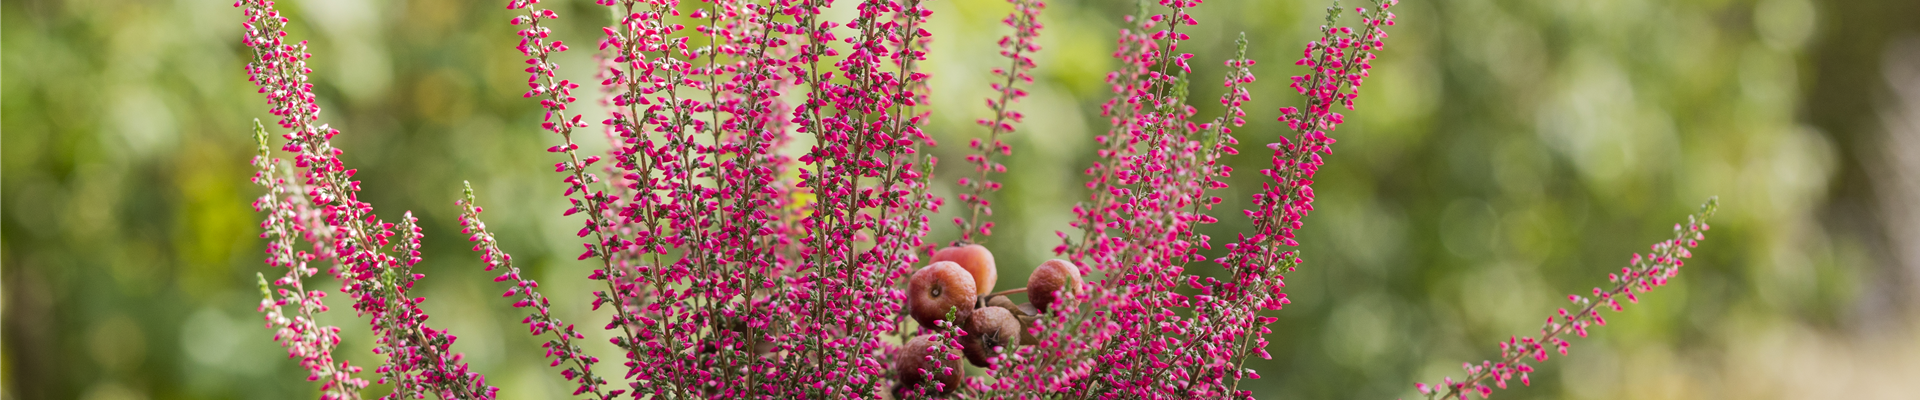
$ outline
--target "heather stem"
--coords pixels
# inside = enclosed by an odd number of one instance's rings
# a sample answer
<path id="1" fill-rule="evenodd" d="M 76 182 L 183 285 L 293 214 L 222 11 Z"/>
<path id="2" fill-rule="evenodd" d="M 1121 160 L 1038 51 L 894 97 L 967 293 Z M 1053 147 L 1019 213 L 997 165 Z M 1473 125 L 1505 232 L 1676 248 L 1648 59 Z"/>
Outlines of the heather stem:
<path id="1" fill-rule="evenodd" d="M 594 372 L 593 367 L 599 358 L 587 355 L 581 347 L 572 342 L 576 339 L 585 339 L 584 335 L 577 333 L 573 325 L 565 323 L 552 315 L 548 298 L 536 290 L 538 283 L 522 276 L 520 269 L 513 264 L 511 255 L 500 249 L 496 237 L 479 217 L 482 210 L 476 203 L 474 192 L 469 182 L 464 182 L 464 199 L 456 204 L 461 207 L 460 223 L 463 227 L 462 233 L 470 234 L 468 241 L 476 242 L 473 250 L 480 252 L 487 271 L 501 269 L 506 270 L 495 281 L 514 280 L 514 285 L 503 297 L 511 297 L 518 293 L 521 298 L 514 303 L 514 307 L 531 307 L 534 311 L 523 322 L 529 326 L 531 333 L 537 336 L 550 331 L 555 339 L 543 344 L 548 356 L 558 358 L 557 362 L 569 362 L 573 365 L 561 375 L 579 384 L 573 394 L 591 392 L 596 399 L 610 400 L 618 395 L 605 393 L 600 387 L 608 383 Z"/>
<path id="2" fill-rule="evenodd" d="M 270 285 L 263 275 L 256 273 L 263 299 L 258 311 L 264 311 L 270 326 L 279 326 L 275 339 L 288 348 L 289 356 L 298 356 L 309 371 L 311 379 L 325 379 L 322 388 L 324 399 L 358 399 L 367 382 L 351 375 L 361 370 L 343 361 L 336 362 L 333 353 L 339 341 L 338 327 L 317 325 L 316 315 L 328 309 L 320 299 L 325 297 L 325 291 L 308 291 L 304 286 L 304 279 L 315 275 L 318 271 L 306 265 L 315 256 L 294 250 L 300 227 L 297 222 L 301 217 L 298 203 L 306 201 L 297 196 L 283 200 L 280 195 L 291 192 L 284 185 L 300 185 L 287 182 L 280 172 L 280 161 L 272 158 L 265 129 L 256 118 L 254 122 L 254 136 L 258 144 L 258 152 L 253 162 L 257 169 L 253 181 L 268 190 L 254 203 L 256 210 L 268 212 L 262 236 L 269 238 L 267 264 L 286 268 L 288 272 Z M 298 315 L 288 318 L 279 307 L 290 303 L 296 304 Z M 285 286 L 277 299 L 271 286 Z"/>
<path id="3" fill-rule="evenodd" d="M 1692 257 L 1689 248 L 1696 247 L 1710 226 L 1706 223 L 1718 208 L 1717 196 L 1703 204 L 1697 213 L 1690 215 L 1685 225 L 1675 225 L 1673 238 L 1653 245 L 1648 258 L 1636 253 L 1621 274 L 1608 274 L 1614 286 L 1609 289 L 1594 288 L 1594 294 L 1600 301 L 1584 296 L 1570 295 L 1569 299 L 1584 306 L 1578 312 L 1568 313 L 1563 307 L 1557 317 L 1548 317 L 1539 338 L 1513 338 L 1501 343 L 1502 357 L 1499 361 L 1483 361 L 1481 365 L 1464 364 L 1470 376 L 1465 380 L 1454 383 L 1449 378 L 1446 391 L 1432 390 L 1425 384 L 1417 384 L 1417 388 L 1429 398 L 1456 398 L 1464 400 L 1468 390 L 1477 391 L 1483 398 L 1490 395 L 1491 389 L 1480 383 L 1492 379 L 1503 389 L 1516 371 L 1524 383 L 1531 384 L 1526 374 L 1534 369 L 1522 360 L 1529 357 L 1541 363 L 1547 360 L 1546 343 L 1557 345 L 1560 354 L 1565 355 L 1570 344 L 1559 337 L 1573 332 L 1584 338 L 1587 334 L 1587 327 L 1594 323 L 1605 324 L 1597 309 L 1605 305 L 1617 312 L 1622 310 L 1617 298 L 1622 296 L 1637 303 L 1637 293 L 1645 293 L 1670 281 L 1684 264 L 1682 259 Z"/>
<path id="4" fill-rule="evenodd" d="M 1026 96 L 1025 91 L 1018 88 L 1019 83 L 1032 84 L 1032 79 L 1029 73 L 1035 66 L 1027 53 L 1039 50 L 1035 40 L 1039 34 L 1038 15 L 1046 5 L 1038 0 L 1011 0 L 1015 9 L 1004 22 L 1014 29 L 1014 34 L 1001 39 L 1001 55 L 1007 57 L 1010 65 L 1005 70 L 995 70 L 996 74 L 1004 78 L 1002 82 L 993 85 L 997 98 L 987 100 L 994 114 L 993 119 L 979 121 L 989 129 L 985 144 L 977 139 L 969 145 L 979 152 L 968 159 L 976 165 L 978 178 L 971 181 L 962 178 L 961 184 L 972 190 L 961 198 L 968 203 L 970 210 L 968 218 L 959 226 L 961 233 L 957 244 L 982 243 L 991 233 L 991 223 L 983 220 L 992 213 L 990 203 L 985 197 L 988 193 L 999 190 L 1000 184 L 989 179 L 994 172 L 1005 172 L 1005 166 L 994 161 L 995 155 L 1010 156 L 1011 148 L 1000 139 L 1003 134 L 1011 133 L 1014 129 L 1011 123 L 1021 120 L 1022 114 L 1012 109 L 1012 102 Z"/>

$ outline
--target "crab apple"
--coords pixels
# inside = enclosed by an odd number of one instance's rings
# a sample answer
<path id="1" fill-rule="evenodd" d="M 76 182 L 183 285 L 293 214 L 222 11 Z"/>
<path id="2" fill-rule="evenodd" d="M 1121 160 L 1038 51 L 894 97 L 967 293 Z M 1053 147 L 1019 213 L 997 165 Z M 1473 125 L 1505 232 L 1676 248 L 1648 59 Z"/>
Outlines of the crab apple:
<path id="1" fill-rule="evenodd" d="M 1081 289 L 1082 281 L 1079 269 L 1069 261 L 1057 259 L 1047 261 L 1036 267 L 1029 278 L 1027 294 L 1032 304 L 1041 312 L 1047 312 L 1063 295 L 1062 290 L 1067 290 L 1067 293 L 1076 293 Z"/>
<path id="2" fill-rule="evenodd" d="M 1010 310 L 1000 307 L 985 307 L 974 311 L 965 326 L 965 336 L 961 337 L 962 350 L 969 362 L 978 367 L 987 367 L 992 356 L 1003 349 L 1010 349 L 1019 345 L 1021 337 L 1021 323 Z"/>
<path id="3" fill-rule="evenodd" d="M 926 385 L 924 393 L 946 393 L 958 390 L 965 373 L 957 358 L 949 358 L 946 354 L 934 354 L 932 335 L 923 335 L 911 339 L 895 356 L 894 368 L 898 384 L 893 389 L 897 398 L 906 398 L 905 394 L 917 386 Z M 942 385 L 937 388 L 929 382 L 929 375 Z M 942 349 L 943 353 L 952 349 Z M 934 360 L 928 360 L 930 354 Z"/>
<path id="4" fill-rule="evenodd" d="M 955 310 L 957 319 L 956 324 L 966 322 L 977 300 L 975 284 L 971 275 L 957 263 L 943 261 L 934 263 L 915 272 L 909 282 L 906 307 L 912 317 L 924 327 L 937 328 L 936 321 L 945 320 L 949 310 Z"/>
<path id="5" fill-rule="evenodd" d="M 997 271 L 993 254 L 983 246 L 976 244 L 962 246 L 950 247 L 936 251 L 930 260 L 934 262 L 948 261 L 956 263 L 969 272 L 973 278 L 977 291 L 977 295 L 984 296 L 992 292 L 997 282 Z"/>

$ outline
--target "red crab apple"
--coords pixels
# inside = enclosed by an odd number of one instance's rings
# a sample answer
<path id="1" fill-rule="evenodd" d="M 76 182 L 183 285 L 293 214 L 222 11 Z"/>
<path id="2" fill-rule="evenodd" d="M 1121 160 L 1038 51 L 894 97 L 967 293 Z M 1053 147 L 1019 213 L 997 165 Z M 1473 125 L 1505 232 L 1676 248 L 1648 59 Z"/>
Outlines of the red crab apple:
<path id="1" fill-rule="evenodd" d="M 1036 268 L 1030 276 L 1027 287 L 1029 300 L 1037 310 L 1044 313 L 1049 311 L 1051 306 L 1055 304 L 1064 295 L 1077 292 L 1081 289 L 1082 281 L 1079 269 L 1069 261 L 1054 259 L 1045 262 Z"/>
<path id="2" fill-rule="evenodd" d="M 997 271 L 994 257 L 990 251 L 983 246 L 976 244 L 962 246 L 950 247 L 936 251 L 930 260 L 934 262 L 948 261 L 958 264 L 968 272 L 972 277 L 976 286 L 978 296 L 985 296 L 992 292 L 997 282 Z"/>
<path id="3" fill-rule="evenodd" d="M 977 291 L 972 276 L 957 263 L 943 261 L 934 263 L 915 272 L 910 279 L 907 295 L 906 307 L 912 317 L 924 327 L 937 328 L 936 321 L 945 320 L 950 309 L 956 313 L 955 324 L 966 323 L 975 304 Z"/>
<path id="4" fill-rule="evenodd" d="M 969 362 L 978 367 L 987 367 L 992 356 L 999 351 L 996 347 L 1009 350 L 1019 344 L 1021 337 L 1021 323 L 1007 308 L 990 306 L 974 310 L 965 328 L 966 334 L 960 340 L 963 351 Z"/>
<path id="5" fill-rule="evenodd" d="M 937 354 L 931 351 L 933 343 L 931 339 L 932 335 L 922 335 L 912 339 L 896 354 L 894 366 L 898 384 L 893 389 L 897 398 L 904 398 L 905 394 L 917 386 L 925 385 L 926 393 L 948 393 L 958 389 L 965 373 L 957 358 L 949 358 L 947 354 Z M 936 389 L 929 381 L 929 375 L 944 386 Z M 945 349 L 939 353 L 951 352 L 951 349 Z M 950 371 L 942 372 L 942 366 Z M 930 354 L 934 360 L 928 360 Z"/>

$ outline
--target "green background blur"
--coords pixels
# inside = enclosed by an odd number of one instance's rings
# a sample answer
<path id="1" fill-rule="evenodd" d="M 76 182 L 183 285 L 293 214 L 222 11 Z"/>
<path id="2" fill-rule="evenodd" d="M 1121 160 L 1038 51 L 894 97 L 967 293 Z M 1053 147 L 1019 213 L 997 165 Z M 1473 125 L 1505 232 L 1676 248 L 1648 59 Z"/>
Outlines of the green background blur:
<path id="1" fill-rule="evenodd" d="M 1289 279 L 1293 304 L 1281 312 L 1254 388 L 1264 398 L 1413 398 L 1412 382 L 1460 376 L 1459 363 L 1491 357 L 1507 335 L 1531 333 L 1571 293 L 1588 291 L 1713 194 L 1723 199 L 1715 228 L 1681 276 L 1539 368 L 1532 386 L 1497 393 L 1502 399 L 1911 398 L 1920 369 L 1920 92 L 1920 2 L 1909 0 L 1598 0 L 1407 0 L 1390 40 L 1316 185 L 1319 201 L 1302 234 L 1308 264 Z M 316 388 L 262 327 L 253 275 L 265 271 L 250 177 L 250 119 L 272 117 L 242 72 L 241 13 L 224 1 L 10 0 L 0 5 L 1 120 L 0 271 L 4 271 L 4 390 L 6 399 L 295 399 L 316 397 Z M 511 398 L 563 398 L 568 391 L 457 233 L 455 200 L 462 180 L 473 180 L 497 233 L 558 301 L 561 316 L 586 328 L 604 324 L 604 316 L 586 311 L 588 263 L 574 261 L 576 219 L 558 217 L 565 206 L 533 101 L 521 98 L 524 66 L 502 1 L 408 0 L 286 0 L 295 39 L 311 39 L 317 89 L 347 161 L 365 181 L 365 195 L 389 220 L 412 209 L 427 228 L 424 292 L 433 324 L 462 336 L 456 347 Z M 1066 223 L 1104 118 L 1097 116 L 1120 16 L 1134 8 L 1125 0 L 1064 0 L 1049 2 L 1034 93 L 1025 102 L 991 242 L 1006 276 L 1017 277 L 1046 257 Z M 1280 132 L 1274 109 L 1299 102 L 1284 85 L 1303 44 L 1315 33 L 1325 1 L 1216 1 L 1197 11 L 1195 101 L 1204 117 L 1218 114 L 1220 66 L 1237 32 L 1247 31 L 1260 64 L 1235 189 L 1253 188 L 1265 144 Z M 933 132 L 951 178 L 980 117 L 1007 4 L 996 0 L 934 0 Z M 588 80 L 589 52 L 609 12 L 586 1 L 549 0 L 565 17 L 557 35 L 578 49 L 559 58 L 567 78 Z M 377 364 L 365 326 L 337 296 L 324 322 L 346 327 L 345 357 L 368 369 Z M 1243 229 L 1246 192 L 1235 191 L 1207 231 L 1223 238 Z M 602 330 L 585 329 L 612 368 L 620 368 Z M 952 226 L 941 224 L 935 239 L 952 238 Z"/>

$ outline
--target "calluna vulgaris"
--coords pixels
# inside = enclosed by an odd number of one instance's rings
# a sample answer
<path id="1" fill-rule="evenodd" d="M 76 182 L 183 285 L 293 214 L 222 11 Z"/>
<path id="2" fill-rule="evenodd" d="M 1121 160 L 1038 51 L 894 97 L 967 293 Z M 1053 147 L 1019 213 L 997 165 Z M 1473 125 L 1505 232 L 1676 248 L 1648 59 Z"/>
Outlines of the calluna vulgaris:
<path id="1" fill-rule="evenodd" d="M 999 277 L 992 252 L 982 245 L 993 231 L 991 198 L 1012 148 L 1003 140 L 1024 117 L 1014 106 L 1031 84 L 1043 2 L 1014 0 L 988 105 L 982 138 L 969 141 L 971 174 L 955 178 L 965 208 L 954 221 L 959 239 L 943 246 L 924 241 L 944 200 L 931 193 L 934 142 L 921 128 L 927 120 L 928 9 L 924 0 L 861 0 L 851 21 L 826 17 L 831 0 L 596 0 L 619 16 L 596 43 L 598 91 L 558 76 L 554 54 L 570 50 L 546 26 L 561 16 L 532 0 L 508 0 L 528 73 L 526 92 L 545 112 L 540 128 L 553 134 L 554 171 L 571 206 L 562 215 L 580 221 L 581 261 L 593 264 L 594 293 L 561 297 L 612 311 L 602 326 L 624 353 L 618 368 L 584 352 L 581 329 L 552 315 L 552 299 L 515 265 L 483 220 L 471 187 L 458 203 L 464 235 L 525 317 L 522 321 L 578 396 L 594 398 L 884 398 L 959 397 L 1246 398 L 1241 381 L 1260 377 L 1244 363 L 1265 354 L 1267 315 L 1288 303 L 1283 277 L 1302 263 L 1295 234 L 1313 205 L 1312 181 L 1349 109 L 1394 21 L 1393 0 L 1353 9 L 1361 23 L 1342 27 L 1337 3 L 1295 64 L 1309 71 L 1291 79 L 1304 104 L 1280 109 L 1289 133 L 1266 138 L 1270 165 L 1246 215 L 1256 229 L 1228 240 L 1221 257 L 1202 257 L 1213 241 L 1196 227 L 1210 223 L 1229 174 L 1254 76 L 1244 36 L 1226 65 L 1222 115 L 1205 120 L 1187 101 L 1192 54 L 1182 52 L 1199 0 L 1162 0 L 1127 17 L 1113 56 L 1123 65 L 1106 77 L 1114 95 L 1100 110 L 1110 123 L 1086 177 L 1090 196 L 1072 208 L 1074 234 L 1061 232 L 1055 258 L 1035 268 L 1024 287 L 995 291 Z M 369 384 L 358 367 L 336 358 L 340 328 L 317 323 L 327 291 L 304 286 L 324 265 L 378 338 L 378 383 L 392 385 L 390 397 L 492 399 L 498 391 L 449 348 L 458 337 L 431 326 L 411 288 L 426 275 L 416 272 L 422 231 L 409 213 L 393 223 L 377 217 L 331 139 L 340 132 L 320 123 L 305 43 L 287 38 L 287 20 L 268 0 L 240 0 L 247 17 L 244 42 L 255 54 L 246 69 L 285 131 L 277 142 L 257 123 L 256 175 L 269 265 L 287 269 L 275 281 L 260 277 L 265 316 L 278 339 L 321 386 L 323 399 L 356 399 Z M 1605 324 L 1598 311 L 1668 282 L 1707 228 L 1712 202 L 1667 240 L 1610 278 L 1616 286 L 1571 298 L 1580 310 L 1549 318 L 1541 336 L 1503 341 L 1501 359 L 1467 365 L 1467 379 L 1415 387 L 1431 397 L 1486 396 L 1517 374 L 1523 383 L 1550 346 L 1565 354 L 1567 331 L 1584 336 L 1590 324 Z M 595 125 L 611 147 L 604 154 L 583 154 L 578 142 Z M 611 111 L 589 119 L 571 109 L 586 92 Z M 816 144 L 791 157 L 780 152 L 799 134 Z M 1016 304 L 1006 295 L 1025 291 L 1030 303 Z M 962 360 L 985 371 L 969 377 Z M 1219 268 L 1206 278 L 1188 268 Z M 292 155 L 291 164 L 275 157 L 274 148 Z"/>

